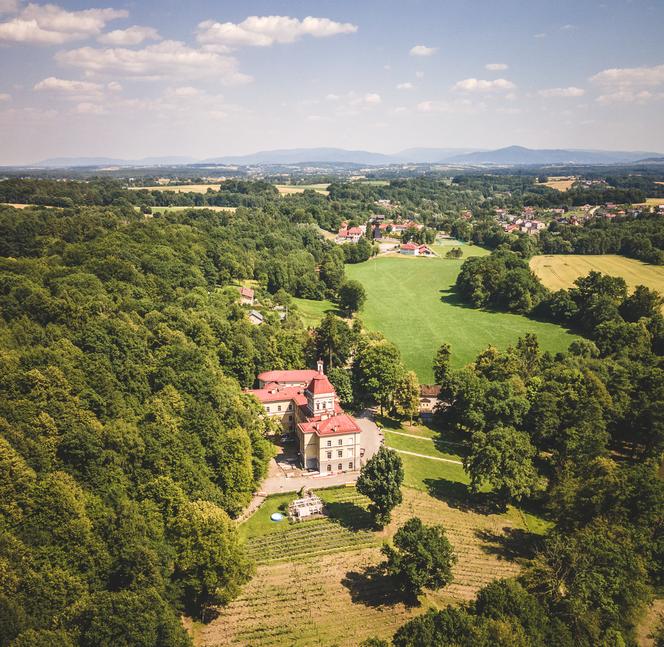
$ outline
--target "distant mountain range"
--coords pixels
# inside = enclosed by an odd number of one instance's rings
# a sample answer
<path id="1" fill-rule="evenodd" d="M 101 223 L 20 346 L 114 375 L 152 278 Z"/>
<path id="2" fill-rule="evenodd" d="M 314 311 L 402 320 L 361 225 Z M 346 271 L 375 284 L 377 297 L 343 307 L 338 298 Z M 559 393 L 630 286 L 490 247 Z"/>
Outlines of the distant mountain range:
<path id="1" fill-rule="evenodd" d="M 639 162 L 650 163 L 662 160 L 662 153 L 643 151 L 614 151 L 571 149 L 531 149 L 519 146 L 511 146 L 495 150 L 481 150 L 469 148 L 410 148 L 394 154 L 386 154 L 367 151 L 336 148 L 299 148 L 262 151 L 246 155 L 224 156 L 202 159 L 180 156 L 150 157 L 134 160 L 99 157 L 68 157 L 45 159 L 30 166 L 42 168 L 107 167 L 125 167 L 176 166 L 196 164 L 235 165 L 239 166 L 258 165 L 331 164 L 351 164 L 371 166 L 383 166 L 393 164 L 410 164 L 489 165 L 517 166 L 522 165 L 575 164 L 610 164 Z"/>

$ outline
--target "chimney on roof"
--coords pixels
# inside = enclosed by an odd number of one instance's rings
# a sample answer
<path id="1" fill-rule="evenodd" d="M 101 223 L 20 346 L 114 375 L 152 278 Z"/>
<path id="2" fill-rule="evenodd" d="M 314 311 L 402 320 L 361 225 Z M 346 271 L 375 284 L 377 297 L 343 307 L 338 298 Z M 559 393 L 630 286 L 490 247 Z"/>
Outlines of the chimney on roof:
<path id="1" fill-rule="evenodd" d="M 323 374 L 323 368 L 324 368 L 322 359 L 319 359 L 317 362 L 317 367 L 318 373 Z"/>

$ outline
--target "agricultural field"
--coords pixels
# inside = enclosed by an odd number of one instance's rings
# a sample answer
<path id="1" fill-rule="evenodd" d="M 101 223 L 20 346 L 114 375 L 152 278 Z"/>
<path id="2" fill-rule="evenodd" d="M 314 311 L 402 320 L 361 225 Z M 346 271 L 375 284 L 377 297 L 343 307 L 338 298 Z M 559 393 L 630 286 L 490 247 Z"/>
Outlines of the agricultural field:
<path id="1" fill-rule="evenodd" d="M 279 184 L 275 185 L 281 195 L 290 195 L 302 193 L 306 190 L 312 190 L 323 195 L 327 195 L 330 193 L 327 189 L 329 185 L 325 183 L 320 184 L 301 185 Z"/>
<path id="2" fill-rule="evenodd" d="M 578 277 L 585 276 L 593 270 L 607 274 L 624 278 L 629 288 L 633 289 L 636 285 L 643 285 L 664 294 L 664 267 L 646 264 L 638 260 L 616 255 L 542 255 L 531 258 L 530 267 L 540 279 L 545 286 L 552 290 L 569 288 Z"/>
<path id="3" fill-rule="evenodd" d="M 0 206 L 8 206 L 13 207 L 17 209 L 24 209 L 32 207 L 36 207 L 40 205 L 38 205 L 25 203 L 0 203 Z M 49 208 L 53 208 L 51 207 L 46 207 Z"/>
<path id="4" fill-rule="evenodd" d="M 327 503 L 329 517 L 290 526 L 287 522 L 269 522 L 269 515 L 296 495 L 281 495 L 268 498 L 258 511 L 240 526 L 240 532 L 258 562 L 256 574 L 238 598 L 220 611 L 220 615 L 207 626 L 198 625 L 194 634 L 195 644 L 208 646 L 324 646 L 355 647 L 359 642 L 372 635 L 388 638 L 406 621 L 430 607 L 472 599 L 479 588 L 496 578 L 513 576 L 521 569 L 520 563 L 508 557 L 503 547 L 510 532 L 524 528 L 519 516 L 492 514 L 460 508 L 457 501 L 446 502 L 443 488 L 432 488 L 433 495 L 422 489 L 403 487 L 404 502 L 395 510 L 392 524 L 378 533 L 370 529 L 366 498 L 358 494 L 353 486 L 316 491 Z M 459 559 L 454 569 L 455 581 L 443 590 L 422 595 L 419 605 L 399 597 L 392 582 L 375 568 L 383 561 L 378 546 L 393 535 L 397 527 L 412 516 L 418 516 L 428 523 L 443 523 Z M 431 480 L 447 482 L 448 474 L 436 470 L 439 463 L 431 460 Z"/>
<path id="5" fill-rule="evenodd" d="M 155 190 L 180 193 L 206 193 L 210 189 L 214 191 L 220 191 L 220 183 L 215 184 L 201 184 L 169 185 L 149 186 L 139 187 L 131 186 L 129 190 Z"/>
<path id="6" fill-rule="evenodd" d="M 432 360 L 441 343 L 450 343 L 452 351 L 452 366 L 460 367 L 472 361 L 478 353 L 490 345 L 503 349 L 512 344 L 527 333 L 536 334 L 543 349 L 555 352 L 566 350 L 576 336 L 562 327 L 549 323 L 536 321 L 519 315 L 474 309 L 466 305 L 455 293 L 453 288 L 463 260 L 451 260 L 443 258 L 416 258 L 394 255 L 377 258 L 360 264 L 346 266 L 347 277 L 360 281 L 366 289 L 367 301 L 359 315 L 366 328 L 380 331 L 400 349 L 406 367 L 415 371 L 423 383 L 433 382 Z M 464 252 L 479 254 L 487 252 L 475 246 L 463 246 Z M 434 251 L 442 251 L 446 246 L 434 246 Z"/>
<path id="7" fill-rule="evenodd" d="M 576 177 L 550 176 L 547 182 L 541 184 L 543 185 L 562 192 L 569 190 L 577 179 Z"/>

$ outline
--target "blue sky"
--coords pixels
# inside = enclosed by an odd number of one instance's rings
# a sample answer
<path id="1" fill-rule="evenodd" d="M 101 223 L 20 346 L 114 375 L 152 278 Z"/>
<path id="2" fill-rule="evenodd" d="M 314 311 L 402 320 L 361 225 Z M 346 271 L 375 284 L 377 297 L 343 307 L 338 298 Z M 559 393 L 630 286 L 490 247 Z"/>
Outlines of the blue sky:
<path id="1" fill-rule="evenodd" d="M 65 2 L 50 4 L 0 0 L 0 163 L 25 163 L 48 157 L 98 155 L 130 158 L 164 155 L 186 155 L 200 158 L 275 148 L 331 146 L 389 152 L 415 146 L 490 148 L 511 145 L 664 151 L 664 55 L 661 48 L 664 3 L 658 0 L 551 1 L 530 0 L 369 0 L 228 2 L 218 1 Z"/>

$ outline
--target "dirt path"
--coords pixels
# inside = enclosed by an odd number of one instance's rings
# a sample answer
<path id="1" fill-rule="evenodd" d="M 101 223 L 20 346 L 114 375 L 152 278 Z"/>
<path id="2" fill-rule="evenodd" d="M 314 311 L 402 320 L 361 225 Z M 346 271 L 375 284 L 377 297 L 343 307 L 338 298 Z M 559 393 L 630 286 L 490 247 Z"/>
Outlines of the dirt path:
<path id="1" fill-rule="evenodd" d="M 434 460 L 444 462 L 460 465 L 464 464 L 460 461 L 427 455 L 408 451 L 399 449 L 391 448 L 398 453 Z"/>

